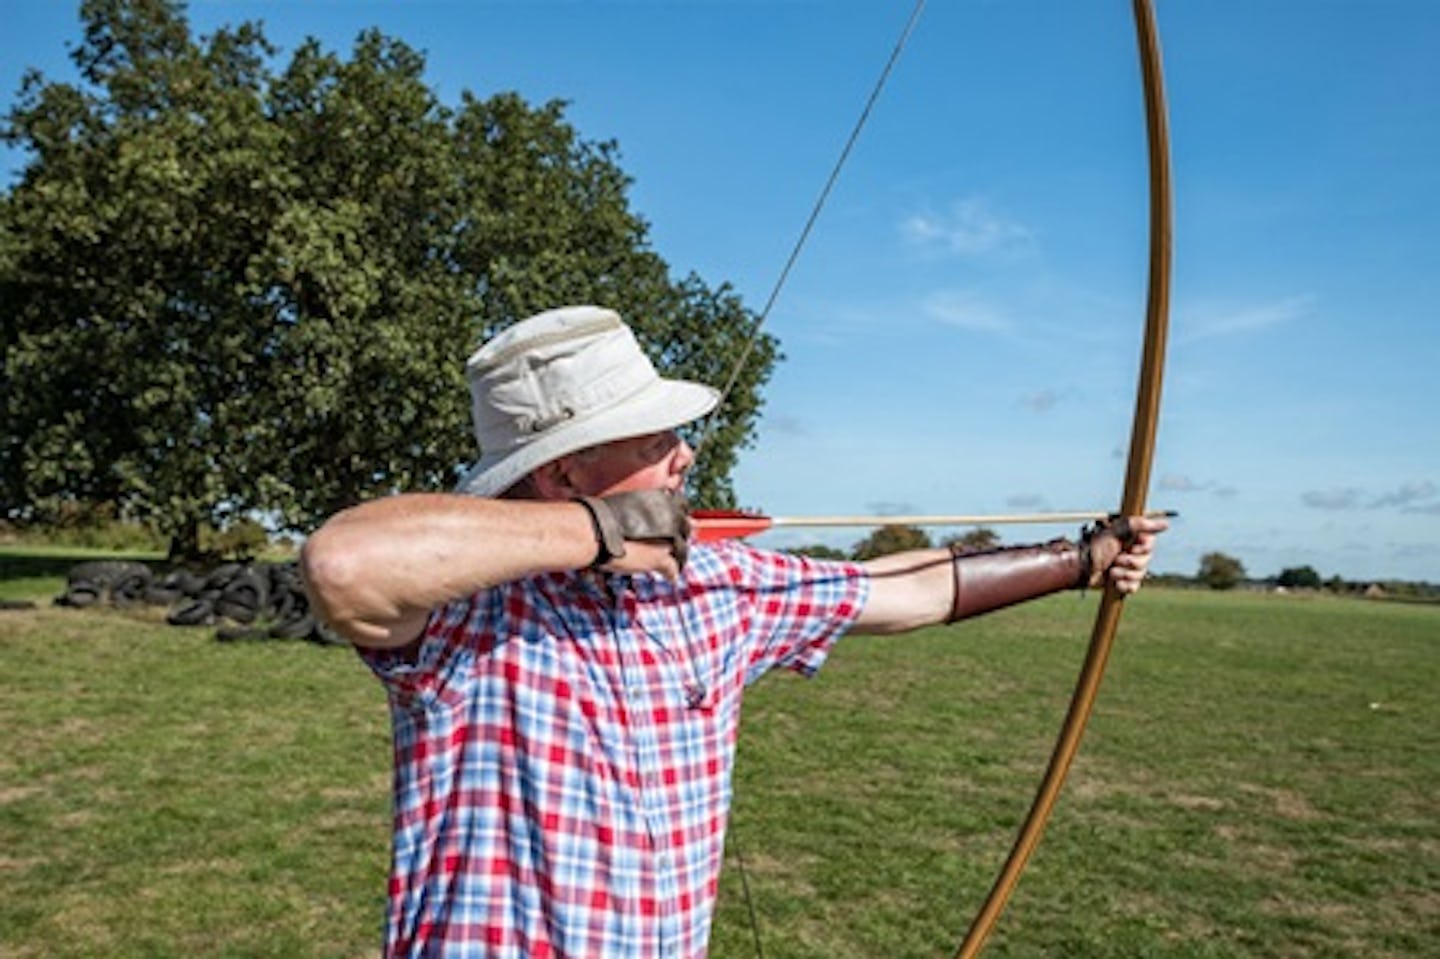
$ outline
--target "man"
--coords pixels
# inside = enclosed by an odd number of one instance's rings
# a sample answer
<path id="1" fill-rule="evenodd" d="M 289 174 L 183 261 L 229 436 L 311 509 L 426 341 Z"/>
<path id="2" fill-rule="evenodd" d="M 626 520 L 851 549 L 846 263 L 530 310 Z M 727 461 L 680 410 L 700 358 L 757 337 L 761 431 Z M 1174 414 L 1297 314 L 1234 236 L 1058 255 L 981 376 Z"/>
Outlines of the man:
<path id="1" fill-rule="evenodd" d="M 842 632 L 891 633 L 955 620 L 1060 589 L 1113 583 L 1127 593 L 1140 587 L 1161 520 L 1129 519 L 1128 545 L 1111 529 L 1078 544 L 1054 543 L 967 556 L 940 549 L 894 555 L 863 564 L 819 562 L 735 542 L 689 548 L 682 485 L 695 455 L 673 430 L 711 411 L 718 397 L 708 386 L 660 378 L 616 313 L 597 307 L 569 307 L 519 322 L 482 347 L 466 365 L 481 456 L 454 494 L 407 494 L 370 502 L 336 515 L 310 538 L 302 557 L 313 603 L 330 625 L 351 639 L 390 693 L 396 756 L 393 857 L 386 933 L 389 956 L 704 956 L 721 865 L 741 697 L 746 686 L 777 665 L 813 674 Z"/>

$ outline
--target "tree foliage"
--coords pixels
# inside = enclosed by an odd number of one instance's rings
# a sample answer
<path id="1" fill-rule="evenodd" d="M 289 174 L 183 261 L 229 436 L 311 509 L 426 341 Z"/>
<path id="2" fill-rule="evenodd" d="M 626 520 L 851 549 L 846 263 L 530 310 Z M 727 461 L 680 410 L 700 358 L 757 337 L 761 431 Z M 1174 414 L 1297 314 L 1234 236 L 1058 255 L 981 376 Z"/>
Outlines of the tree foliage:
<path id="1" fill-rule="evenodd" d="M 886 525 L 878 529 L 857 544 L 852 555 L 853 559 L 860 561 L 907 550 L 928 548 L 932 545 L 929 536 L 922 530 L 914 526 L 902 525 Z"/>
<path id="2" fill-rule="evenodd" d="M 460 467 L 475 457 L 462 364 L 478 342 L 525 315 L 563 303 L 596 302 L 622 311 L 662 371 L 720 383 L 754 324 L 754 316 L 727 286 L 711 287 L 693 274 L 677 280 L 649 244 L 647 223 L 632 210 L 616 144 L 586 140 L 566 122 L 563 102 L 533 107 L 511 92 L 444 106 L 425 82 L 423 56 L 374 30 L 361 35 L 347 60 L 305 41 L 280 70 L 259 25 L 245 24 L 193 39 L 182 4 L 171 0 L 87 0 L 80 6 L 85 38 L 72 53 L 82 82 L 70 85 L 27 74 L 3 132 L 31 156 L 18 182 L 0 197 L 0 305 L 6 428 L 0 441 L 0 493 L 8 513 L 45 516 L 69 502 L 103 503 L 165 529 L 180 552 L 196 549 L 199 529 L 264 510 L 286 528 L 305 529 L 347 504 L 400 489 L 449 489 Z M 762 388 L 779 356 L 774 340 L 763 335 L 712 432 L 690 492 L 704 506 L 734 505 L 728 475 L 739 449 L 751 441 Z"/>
<path id="3" fill-rule="evenodd" d="M 787 552 L 824 560 L 845 560 L 850 557 L 844 550 L 822 543 L 817 543 L 787 548 Z"/>
<path id="4" fill-rule="evenodd" d="M 1285 568 L 1277 578 L 1277 585 L 1288 588 L 1302 588 L 1319 589 L 1322 584 L 1321 576 L 1313 567 L 1306 565 L 1305 566 Z"/>
<path id="5" fill-rule="evenodd" d="M 948 536 L 942 540 L 940 545 L 950 547 L 958 546 L 969 552 L 981 552 L 994 549 L 1000 545 L 1002 539 L 993 529 L 986 527 L 976 527 L 964 533 Z"/>
<path id="6" fill-rule="evenodd" d="M 1211 552 L 1202 556 L 1196 578 L 1211 589 L 1224 590 L 1234 588 L 1245 578 L 1245 571 L 1243 565 L 1239 560 L 1220 552 Z"/>

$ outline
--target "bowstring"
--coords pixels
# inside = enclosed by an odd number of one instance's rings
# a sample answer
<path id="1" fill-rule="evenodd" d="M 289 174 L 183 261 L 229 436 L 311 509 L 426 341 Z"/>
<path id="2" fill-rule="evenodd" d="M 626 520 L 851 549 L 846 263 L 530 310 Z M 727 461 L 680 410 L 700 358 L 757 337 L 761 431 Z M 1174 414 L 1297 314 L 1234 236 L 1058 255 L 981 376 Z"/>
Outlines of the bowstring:
<path id="1" fill-rule="evenodd" d="M 914 29 L 926 4 L 926 0 L 917 0 L 911 12 L 807 218 L 743 345 L 741 352 L 721 390 L 719 400 L 706 418 L 693 450 L 696 462 L 711 437 L 720 414 L 752 354 L 762 331 L 847 161 Z"/>
<path id="2" fill-rule="evenodd" d="M 843 170 L 926 5 L 926 0 L 917 0 L 875 83 L 767 297 L 723 386 L 715 406 L 706 418 L 694 447 L 694 461 L 698 463 L 722 411 L 751 356 L 765 325 Z M 763 959 L 764 954 L 760 927 L 743 854 L 732 817 L 729 827 L 730 839 L 728 845 L 735 857 L 757 959 Z M 688 623 L 680 606 L 687 597 L 683 574 L 673 593 L 687 649 L 690 645 Z"/>

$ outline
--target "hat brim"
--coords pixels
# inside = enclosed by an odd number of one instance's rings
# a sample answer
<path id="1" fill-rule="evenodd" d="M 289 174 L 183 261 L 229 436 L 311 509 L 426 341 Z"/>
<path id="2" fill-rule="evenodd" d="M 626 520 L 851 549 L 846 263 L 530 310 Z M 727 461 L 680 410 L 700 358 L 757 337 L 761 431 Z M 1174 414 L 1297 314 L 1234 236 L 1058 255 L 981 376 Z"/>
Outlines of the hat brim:
<path id="1" fill-rule="evenodd" d="M 546 435 L 515 449 L 492 454 L 482 451 L 481 458 L 464 473 L 454 489 L 458 492 L 479 496 L 495 496 L 505 491 L 537 467 L 565 455 L 605 443 L 676 428 L 706 415 L 719 403 L 719 393 L 711 387 L 690 381 L 659 379 L 617 406 L 569 421 L 553 429 Z"/>

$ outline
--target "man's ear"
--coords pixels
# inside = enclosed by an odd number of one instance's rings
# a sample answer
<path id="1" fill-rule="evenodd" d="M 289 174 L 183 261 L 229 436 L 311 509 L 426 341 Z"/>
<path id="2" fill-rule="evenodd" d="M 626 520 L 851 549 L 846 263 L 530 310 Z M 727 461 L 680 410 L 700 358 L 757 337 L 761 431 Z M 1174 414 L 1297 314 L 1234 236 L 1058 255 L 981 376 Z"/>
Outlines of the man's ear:
<path id="1" fill-rule="evenodd" d="M 530 474 L 532 483 L 538 498 L 546 500 L 562 500 L 569 499 L 582 494 L 572 479 L 573 456 L 566 455 L 551 461 L 537 468 Z"/>

